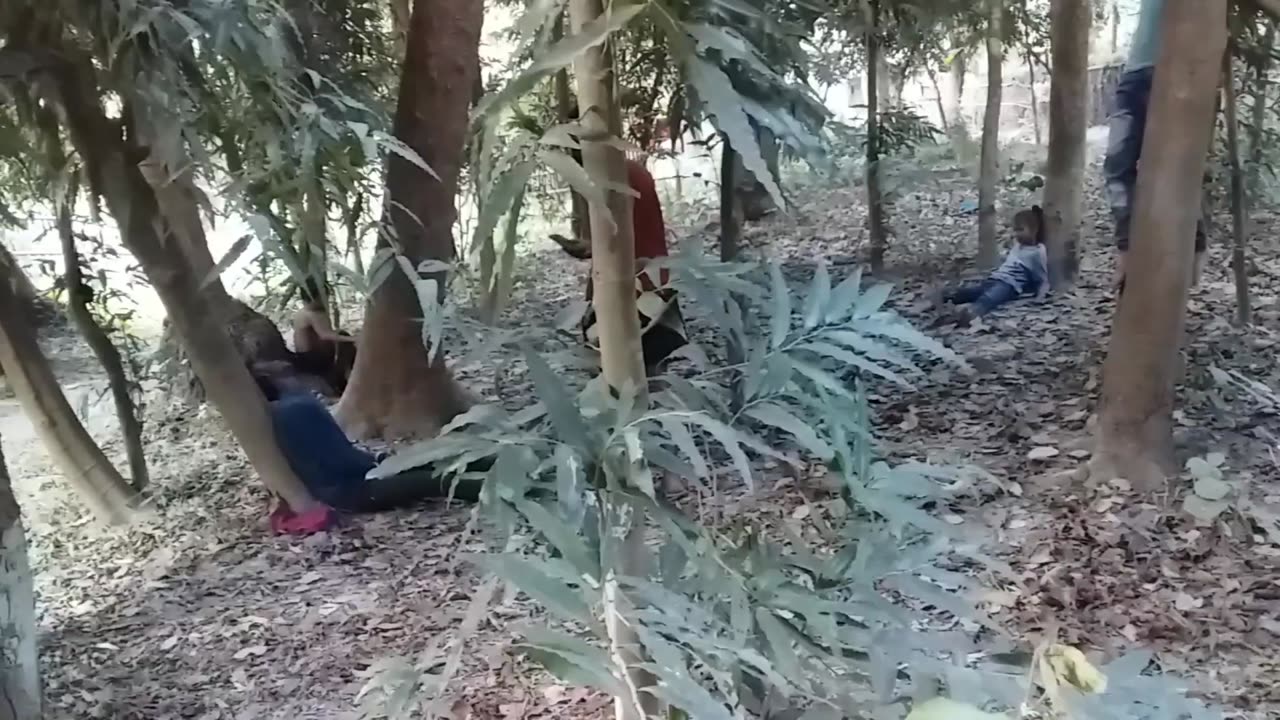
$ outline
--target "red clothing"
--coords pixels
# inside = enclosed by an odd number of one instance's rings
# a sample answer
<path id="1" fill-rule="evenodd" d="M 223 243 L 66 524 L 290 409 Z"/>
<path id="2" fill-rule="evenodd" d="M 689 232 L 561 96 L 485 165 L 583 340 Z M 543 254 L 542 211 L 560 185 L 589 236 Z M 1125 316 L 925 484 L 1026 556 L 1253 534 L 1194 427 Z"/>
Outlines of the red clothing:
<path id="1" fill-rule="evenodd" d="M 664 257 L 668 255 L 664 220 L 654 178 L 641 163 L 633 160 L 626 160 L 628 183 L 631 189 L 638 193 L 639 197 L 633 198 L 633 227 L 636 261 L 651 258 Z M 641 281 L 646 290 L 653 290 L 652 284 L 647 277 L 641 275 Z M 664 269 L 661 273 L 661 282 L 665 285 L 668 281 L 668 272 Z M 637 273 L 643 270 L 642 263 L 637 262 Z"/>

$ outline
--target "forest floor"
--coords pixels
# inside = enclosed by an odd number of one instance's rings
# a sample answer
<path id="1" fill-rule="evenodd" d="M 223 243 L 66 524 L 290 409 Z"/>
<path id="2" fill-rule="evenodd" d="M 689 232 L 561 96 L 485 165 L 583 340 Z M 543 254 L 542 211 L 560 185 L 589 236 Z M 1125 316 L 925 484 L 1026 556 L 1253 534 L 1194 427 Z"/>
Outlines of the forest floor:
<path id="1" fill-rule="evenodd" d="M 1106 658 L 1139 647 L 1154 650 L 1164 668 L 1189 678 L 1198 694 L 1227 706 L 1229 718 L 1280 718 L 1280 659 L 1270 650 L 1280 639 L 1280 534 L 1265 532 L 1266 514 L 1280 512 L 1280 409 L 1223 393 L 1208 368 L 1233 370 L 1280 388 L 1280 220 L 1267 213 L 1251 250 L 1257 326 L 1245 331 L 1232 327 L 1233 295 L 1223 223 L 1216 226 L 1207 271 L 1190 304 L 1185 376 L 1177 410 L 1179 449 L 1187 457 L 1225 453 L 1225 474 L 1243 497 L 1213 524 L 1200 526 L 1180 508 L 1191 481 L 1184 479 L 1160 497 L 1138 500 L 1122 485 L 1090 486 L 1085 469 L 1114 300 L 1110 292 L 1110 227 L 1092 169 L 1080 285 L 1068 293 L 1006 307 L 979 328 L 940 330 L 937 335 L 974 365 L 974 374 L 936 372 L 912 391 L 882 386 L 873 399 L 876 432 L 895 458 L 975 463 L 992 473 L 1004 490 L 945 510 L 949 521 L 976 529 L 1017 573 L 985 597 L 986 607 L 1030 644 L 1049 631 Z M 33 540 L 49 718 L 325 719 L 356 717 L 356 695 L 377 669 L 396 657 L 415 660 L 454 637 L 478 579 L 461 556 L 483 544 L 467 532 L 468 509 L 433 508 L 358 518 L 335 531 L 304 539 L 271 537 L 266 526 L 267 499 L 237 447 L 209 412 L 169 406 L 161 393 L 153 396 L 148 433 L 154 487 L 147 517 L 124 531 L 99 529 L 71 496 L 13 403 L 0 406 L 0 435 Z M 607 698 L 552 681 L 506 650 L 521 625 L 539 619 L 533 606 L 507 597 L 483 622 L 445 699 L 456 718 L 604 717 Z M 973 249 L 972 182 L 961 173 L 941 173 L 922 190 L 899 198 L 893 211 L 894 307 L 921 324 L 933 318 L 927 291 L 966 272 Z M 747 241 L 778 255 L 801 277 L 823 251 L 837 265 L 864 249 L 859 188 L 813 186 L 794 213 L 750 226 Z M 546 323 L 578 295 L 584 267 L 562 257 L 548 246 L 515 288 L 521 323 Z M 88 395 L 102 381 L 74 360 L 86 353 L 64 337 L 48 343 L 67 384 L 89 409 L 93 430 L 115 457 L 121 454 L 108 407 Z M 488 360 L 458 372 L 471 389 L 511 405 L 530 397 L 518 362 Z M 757 500 L 762 513 L 784 512 L 804 501 L 793 484 L 778 480 Z M 681 232 L 714 233 L 703 219 Z M 706 330 L 687 306 L 695 334 Z"/>

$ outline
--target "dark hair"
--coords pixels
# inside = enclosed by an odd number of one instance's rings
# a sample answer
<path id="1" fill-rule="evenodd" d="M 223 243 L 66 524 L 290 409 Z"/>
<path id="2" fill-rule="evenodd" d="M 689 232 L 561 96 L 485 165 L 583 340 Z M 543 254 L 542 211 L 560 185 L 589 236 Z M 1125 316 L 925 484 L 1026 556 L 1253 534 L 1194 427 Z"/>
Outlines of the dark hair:
<path id="1" fill-rule="evenodd" d="M 1022 210 L 1017 213 L 1014 218 L 1015 224 L 1030 223 L 1034 223 L 1036 244 L 1044 244 L 1046 241 L 1046 224 L 1044 212 L 1041 206 L 1037 205 L 1033 205 L 1030 209 Z"/>
<path id="2" fill-rule="evenodd" d="M 273 402 L 279 399 L 280 395 L 280 391 L 272 379 L 256 368 L 249 366 L 249 371 L 260 391 L 268 402 Z"/>

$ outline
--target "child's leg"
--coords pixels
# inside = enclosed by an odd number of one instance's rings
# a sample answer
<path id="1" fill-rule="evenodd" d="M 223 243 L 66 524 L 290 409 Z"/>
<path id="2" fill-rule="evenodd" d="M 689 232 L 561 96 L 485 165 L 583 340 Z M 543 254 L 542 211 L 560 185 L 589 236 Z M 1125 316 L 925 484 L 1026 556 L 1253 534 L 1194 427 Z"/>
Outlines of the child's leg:
<path id="1" fill-rule="evenodd" d="M 956 288 L 950 290 L 944 293 L 943 298 L 945 302 L 958 305 L 973 303 L 979 299 L 992 281 L 990 279 L 979 282 L 974 282 L 966 283 Z"/>
<path id="2" fill-rule="evenodd" d="M 1107 195 L 1114 221 L 1117 248 L 1122 254 L 1128 250 L 1130 221 L 1145 127 L 1149 96 L 1152 84 L 1152 69 L 1146 68 L 1123 74 L 1116 91 L 1114 109 L 1109 120 L 1109 139 L 1104 165 Z"/>
<path id="3" fill-rule="evenodd" d="M 1020 293 L 1017 288 L 1001 280 L 990 280 L 981 294 L 971 305 L 974 315 L 980 317 L 1000 306 L 1017 299 Z"/>

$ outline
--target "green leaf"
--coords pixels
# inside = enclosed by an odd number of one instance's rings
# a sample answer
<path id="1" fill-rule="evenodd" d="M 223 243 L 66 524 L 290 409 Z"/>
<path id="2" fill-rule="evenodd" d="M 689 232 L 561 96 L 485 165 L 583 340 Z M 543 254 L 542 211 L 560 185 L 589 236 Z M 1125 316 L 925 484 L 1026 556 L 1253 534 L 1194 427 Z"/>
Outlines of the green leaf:
<path id="1" fill-rule="evenodd" d="M 697 478 L 710 478 L 710 470 L 692 435 L 683 421 L 679 418 L 667 417 L 662 417 L 659 421 L 662 427 L 675 445 L 692 465 L 696 473 Z"/>
<path id="2" fill-rule="evenodd" d="M 390 134 L 379 132 L 375 134 L 378 145 L 416 166 L 436 180 L 441 181 L 436 173 L 422 158 L 418 153 L 402 141 Z"/>
<path id="3" fill-rule="evenodd" d="M 199 288 L 204 289 L 215 281 L 246 251 L 253 236 L 249 235 L 244 235 L 238 238 L 225 255 L 220 259 L 201 282 Z"/>
<path id="4" fill-rule="evenodd" d="M 611 694 L 620 694 L 626 691 L 624 686 L 612 672 L 614 665 L 606 650 L 581 638 L 548 628 L 532 626 L 524 629 L 522 641 L 514 646 L 519 651 L 531 656 L 560 679 L 572 684 L 589 686 Z"/>
<path id="5" fill-rule="evenodd" d="M 804 684 L 805 674 L 798 655 L 792 645 L 792 632 L 776 617 L 771 609 L 758 606 L 755 611 L 756 620 L 764 634 L 769 646 L 772 650 L 772 658 L 783 676 L 799 684 Z"/>
<path id="6" fill-rule="evenodd" d="M 608 199 L 605 190 L 593 180 L 582 165 L 565 153 L 552 151 L 540 151 L 537 156 L 549 166 L 592 205 L 607 215 L 613 224 L 613 231 L 616 232 L 616 223 L 609 212 Z"/>
<path id="7" fill-rule="evenodd" d="M 560 69 L 569 66 L 583 51 L 601 44 L 613 33 L 623 28 L 635 17 L 646 9 L 645 2 L 628 5 L 611 4 L 607 11 L 582 28 L 580 32 L 567 36 L 547 49 L 525 70 L 512 79 L 498 92 L 483 98 L 472 113 L 473 122 L 482 120 L 519 98 L 523 97 L 544 79 Z"/>
<path id="8" fill-rule="evenodd" d="M 907 389 L 913 389 L 913 385 L 904 378 L 879 364 L 871 362 L 860 356 L 841 348 L 828 343 L 820 342 L 810 342 L 799 345 L 797 349 L 809 351 L 861 369 L 900 385 Z"/>
<path id="9" fill-rule="evenodd" d="M 803 326 L 805 330 L 810 330 L 817 326 L 822 317 L 822 311 L 829 301 L 831 296 L 831 281 L 825 258 L 819 258 L 809 290 L 803 315 Z"/>
<path id="10" fill-rule="evenodd" d="M 802 420 L 783 407 L 773 403 L 764 403 L 751 406 L 745 410 L 744 414 L 758 421 L 781 430 L 791 435 L 808 451 L 822 460 L 830 460 L 834 455 L 834 451 L 817 433 L 811 424 Z"/>
<path id="11" fill-rule="evenodd" d="M 861 279 L 862 271 L 859 267 L 854 273 L 844 279 L 837 287 L 832 294 L 831 301 L 825 309 L 825 322 L 830 324 L 843 321 L 848 318 L 849 314 L 861 293 Z"/>
<path id="12" fill-rule="evenodd" d="M 742 433 L 702 413 L 696 413 L 689 416 L 690 421 L 704 429 L 722 445 L 732 461 L 736 470 L 750 489 L 754 490 L 754 480 L 749 461 L 741 446 Z"/>
<path id="13" fill-rule="evenodd" d="M 852 317 L 855 319 L 868 318 L 874 313 L 879 311 L 888 298 L 893 288 L 891 284 L 881 283 L 873 286 L 860 296 L 853 310 Z"/>
<path id="14" fill-rule="evenodd" d="M 598 582 L 601 577 L 598 556 L 594 556 L 583 542 L 579 530 L 566 524 L 540 504 L 527 499 L 518 499 L 515 504 L 518 510 L 540 534 L 560 552 L 579 574 L 593 582 Z"/>
<path id="15" fill-rule="evenodd" d="M 478 562 L 541 604 L 554 614 L 567 621 L 590 624 L 595 617 L 580 591 L 557 579 L 546 570 L 547 561 L 511 554 L 479 556 Z"/>
<path id="16" fill-rule="evenodd" d="M 560 378 L 550 367 L 542 357 L 525 347 L 524 356 L 539 397 L 546 406 L 549 418 L 561 440 L 571 445 L 580 452 L 586 452 L 591 448 L 588 427 L 577 405 Z"/>
<path id="17" fill-rule="evenodd" d="M 694 57 L 687 60 L 687 76 L 710 115 L 716 128 L 728 138 L 733 148 L 741 157 L 744 165 L 767 190 L 778 207 L 785 208 L 786 202 L 782 192 L 761 154 L 756 135 L 742 106 L 741 98 L 735 89 L 731 80 L 719 67 L 699 57 Z"/>
<path id="18" fill-rule="evenodd" d="M 495 230 L 501 218 L 512 207 L 515 200 L 522 194 L 535 167 L 535 163 L 528 160 L 518 163 L 500 176 L 480 203 L 481 211 L 476 221 L 476 227 L 471 244 L 470 252 L 476 252 L 486 243 L 491 241 Z"/>
<path id="19" fill-rule="evenodd" d="M 770 347 L 775 350 L 779 349 L 785 341 L 791 326 L 791 307 L 789 290 L 782 272 L 780 264 L 776 260 L 769 263 L 769 269 L 772 291 L 772 307 L 770 332 Z"/>

